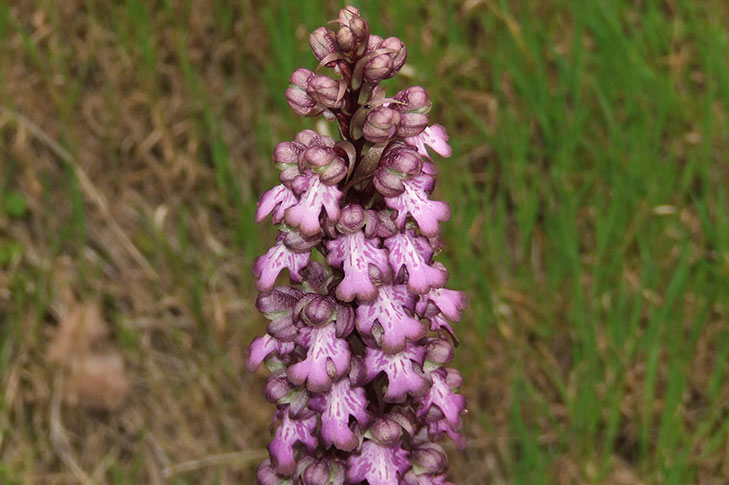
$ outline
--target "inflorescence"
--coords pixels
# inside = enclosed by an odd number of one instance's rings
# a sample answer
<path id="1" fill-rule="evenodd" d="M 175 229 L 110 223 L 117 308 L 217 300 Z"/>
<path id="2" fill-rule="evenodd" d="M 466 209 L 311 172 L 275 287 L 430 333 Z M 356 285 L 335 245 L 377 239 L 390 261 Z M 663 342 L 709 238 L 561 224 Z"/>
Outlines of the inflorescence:
<path id="1" fill-rule="evenodd" d="M 466 303 L 465 293 L 444 288 L 449 276 L 445 266 L 432 258 L 441 248 L 438 224 L 449 219 L 451 210 L 446 203 L 429 199 L 438 173 L 426 146 L 445 158 L 452 154 L 444 127 L 429 124 L 430 99 L 424 89 L 416 85 L 387 98 L 381 82 L 396 75 L 405 63 L 408 51 L 396 36 L 385 39 L 373 34 L 355 7 L 342 8 L 333 24 L 337 31 L 320 26 L 308 40 L 320 67 L 332 68 L 337 79 L 300 68 L 291 75 L 286 97 L 294 113 L 308 117 L 320 115 L 338 124 L 341 141 L 304 129 L 293 140 L 277 144 L 273 155 L 282 183 L 263 194 L 255 216 L 258 223 L 270 215 L 280 231 L 276 244 L 255 261 L 253 270 L 259 292 L 256 306 L 270 321 L 265 335 L 254 340 L 249 349 L 248 369 L 253 372 L 264 362 L 271 372 L 265 391 L 266 398 L 277 405 L 269 458 L 258 467 L 257 480 L 261 485 L 284 484 L 447 484 L 447 456 L 437 441 L 446 434 L 461 448 L 466 444 L 461 431 L 466 399 L 454 391 L 463 383 L 459 371 L 448 367 L 458 342 L 449 322 L 459 320 Z M 288 269 L 292 285 L 274 286 L 282 269 Z"/>

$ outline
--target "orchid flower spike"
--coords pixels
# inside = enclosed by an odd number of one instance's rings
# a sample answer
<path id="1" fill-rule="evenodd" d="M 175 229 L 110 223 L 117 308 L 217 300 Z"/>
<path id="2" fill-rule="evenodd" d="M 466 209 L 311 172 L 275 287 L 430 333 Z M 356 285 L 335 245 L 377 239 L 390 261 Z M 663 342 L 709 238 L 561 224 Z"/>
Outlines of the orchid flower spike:
<path id="1" fill-rule="evenodd" d="M 273 159 L 280 172 L 280 183 L 263 194 L 254 217 L 257 223 L 270 217 L 280 231 L 274 245 L 254 262 L 253 273 L 260 293 L 255 306 L 270 321 L 265 334 L 250 343 L 247 366 L 252 373 L 263 363 L 271 371 L 264 395 L 276 407 L 268 457 L 257 469 L 257 482 L 262 485 L 419 484 L 447 484 L 447 455 L 437 442 L 446 435 L 463 448 L 462 420 L 467 400 L 456 391 L 463 381 L 460 372 L 450 367 L 458 341 L 450 323 L 459 321 L 467 303 L 465 293 L 447 288 L 448 270 L 433 257 L 440 248 L 440 224 L 451 218 L 449 204 L 430 198 L 436 183 L 437 170 L 428 147 L 443 158 L 452 156 L 445 127 L 428 123 L 432 102 L 422 86 L 409 87 L 388 99 L 380 82 L 396 75 L 407 59 L 407 50 L 399 38 L 374 35 L 356 7 L 341 9 L 337 19 L 311 33 L 309 43 L 320 66 L 334 70 L 331 77 L 301 67 L 292 73 L 285 97 L 295 114 L 308 117 L 321 115 L 338 123 L 339 141 L 307 129 L 275 147 Z"/>

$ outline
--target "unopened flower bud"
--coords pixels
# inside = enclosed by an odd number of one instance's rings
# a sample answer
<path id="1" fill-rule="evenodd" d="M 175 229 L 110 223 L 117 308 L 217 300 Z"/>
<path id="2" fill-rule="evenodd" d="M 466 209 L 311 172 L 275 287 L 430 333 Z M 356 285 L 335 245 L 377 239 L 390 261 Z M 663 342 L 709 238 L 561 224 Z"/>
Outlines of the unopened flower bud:
<path id="1" fill-rule="evenodd" d="M 323 265 L 316 261 L 311 261 L 305 268 L 300 271 L 302 278 L 302 282 L 307 290 L 322 294 L 326 294 L 328 284 L 331 279 L 331 273 L 326 270 Z"/>
<path id="2" fill-rule="evenodd" d="M 360 16 L 360 11 L 356 7 L 349 5 L 340 10 L 338 14 L 338 21 L 344 25 L 348 25 L 352 19 Z"/>
<path id="3" fill-rule="evenodd" d="M 373 210 L 366 210 L 364 219 L 365 237 L 370 238 L 377 236 L 378 218 L 377 213 Z"/>
<path id="4" fill-rule="evenodd" d="M 330 473 L 330 468 L 326 459 L 320 459 L 315 461 L 307 467 L 303 474 L 303 485 L 321 485 L 327 483 Z"/>
<path id="5" fill-rule="evenodd" d="M 279 175 L 280 182 L 288 188 L 292 189 L 294 181 L 301 176 L 298 166 L 289 166 L 282 171 Z"/>
<path id="6" fill-rule="evenodd" d="M 367 381 L 367 370 L 363 360 L 360 356 L 353 355 L 350 362 L 350 370 L 349 377 L 350 383 L 352 387 L 356 387 L 364 385 Z"/>
<path id="7" fill-rule="evenodd" d="M 256 300 L 256 307 L 258 311 L 266 315 L 278 316 L 278 314 L 292 311 L 299 300 L 303 295 L 300 291 L 290 287 L 282 286 L 273 289 L 272 291 L 260 293 Z"/>
<path id="8" fill-rule="evenodd" d="M 344 90 L 340 88 L 340 82 L 324 75 L 317 75 L 311 79 L 306 90 L 309 96 L 321 105 L 327 108 L 337 109 L 341 107 L 343 103 L 343 99 L 340 94 L 344 94 Z"/>
<path id="9" fill-rule="evenodd" d="M 300 168 L 303 170 L 307 166 L 313 169 L 327 166 L 337 155 L 335 150 L 320 146 L 313 146 L 305 151 L 302 156 Z"/>
<path id="10" fill-rule="evenodd" d="M 403 138 L 413 137 L 422 133 L 428 125 L 429 121 L 428 115 L 414 112 L 401 113 L 400 122 L 397 127 L 397 136 Z"/>
<path id="11" fill-rule="evenodd" d="M 379 48 L 388 49 L 394 51 L 390 56 L 392 60 L 393 68 L 388 78 L 393 77 L 402 67 L 404 65 L 407 58 L 407 51 L 403 42 L 398 37 L 389 37 L 383 41 Z"/>
<path id="12" fill-rule="evenodd" d="M 317 170 L 321 182 L 327 185 L 335 185 L 343 180 L 347 173 L 347 166 L 345 162 L 342 158 L 335 158 L 330 164 L 320 170 Z"/>
<path id="13" fill-rule="evenodd" d="M 396 132 L 398 123 L 400 122 L 400 112 L 385 106 L 379 106 L 371 111 L 366 118 L 363 127 L 363 133 L 365 138 L 369 141 L 376 143 L 384 142 L 391 138 Z"/>
<path id="14" fill-rule="evenodd" d="M 404 178 L 409 178 L 420 174 L 422 169 L 423 163 L 421 156 L 413 149 L 407 146 L 399 145 L 385 151 L 380 161 L 380 168 L 389 170 Z"/>
<path id="15" fill-rule="evenodd" d="M 336 41 L 340 51 L 347 53 L 354 51 L 355 41 L 352 32 L 348 27 L 340 27 L 340 28 L 336 35 Z"/>
<path id="16" fill-rule="evenodd" d="M 301 155 L 305 148 L 300 143 L 287 141 L 285 142 L 278 143 L 274 149 L 273 154 L 273 158 L 279 167 L 283 169 L 288 166 L 297 164 Z"/>
<path id="17" fill-rule="evenodd" d="M 291 383 L 288 380 L 285 370 L 282 370 L 278 372 L 271 374 L 265 387 L 264 393 L 267 400 L 272 403 L 276 403 L 281 399 L 288 395 L 292 391 L 293 387 Z"/>
<path id="18" fill-rule="evenodd" d="M 438 474 L 444 471 L 448 463 L 447 456 L 441 447 L 435 443 L 422 443 L 411 452 L 411 461 L 425 472 L 431 474 Z"/>
<path id="19" fill-rule="evenodd" d="M 401 178 L 393 172 L 383 168 L 380 168 L 375 174 L 373 178 L 373 184 L 378 192 L 382 194 L 385 197 L 396 197 L 404 192 L 405 188 Z"/>
<path id="20" fill-rule="evenodd" d="M 326 457 L 322 457 L 309 463 L 304 462 L 305 469 L 301 476 L 301 485 L 344 485 L 346 476 L 346 469 L 343 463 L 337 460 Z"/>
<path id="21" fill-rule="evenodd" d="M 354 14 L 354 10 L 347 11 L 344 15 L 340 14 L 339 20 L 340 26 L 336 36 L 336 40 L 340 51 L 346 56 L 352 59 L 362 56 L 368 47 L 369 35 L 369 27 L 366 21 L 360 17 L 358 13 Z"/>
<path id="22" fill-rule="evenodd" d="M 387 54 L 381 54 L 375 56 L 366 63 L 363 72 L 364 80 L 374 84 L 386 79 L 390 78 L 394 68 L 392 58 Z"/>
<path id="23" fill-rule="evenodd" d="M 336 325 L 335 323 L 336 336 L 339 338 L 344 338 L 350 334 L 353 331 L 355 322 L 355 313 L 351 306 L 339 304 L 337 306 Z"/>
<path id="24" fill-rule="evenodd" d="M 399 92 L 392 98 L 402 104 L 396 104 L 394 108 L 402 112 L 412 112 L 426 114 L 430 111 L 432 104 L 426 91 L 421 86 L 413 86 Z"/>
<path id="25" fill-rule="evenodd" d="M 454 389 L 462 386 L 463 380 L 461 373 L 457 370 L 452 368 L 447 368 L 446 371 L 447 373 L 446 378 L 446 382 L 448 386 Z"/>
<path id="26" fill-rule="evenodd" d="M 294 324 L 290 316 L 279 318 L 271 321 L 267 327 L 267 333 L 281 342 L 293 342 L 297 336 L 298 330 Z"/>
<path id="27" fill-rule="evenodd" d="M 256 480 L 259 485 L 280 485 L 286 482 L 288 480 L 284 477 L 282 477 L 275 472 L 274 468 L 271 463 L 270 459 L 266 459 L 265 461 L 261 463 L 257 469 L 256 476 Z"/>
<path id="28" fill-rule="evenodd" d="M 386 417 L 380 417 L 372 424 L 369 430 L 377 440 L 381 444 L 385 446 L 391 446 L 398 442 L 402 436 L 402 427 L 397 422 Z"/>
<path id="29" fill-rule="evenodd" d="M 362 227 L 364 223 L 364 210 L 359 204 L 349 204 L 343 208 L 340 213 L 340 217 L 337 224 L 337 228 L 341 233 L 350 234 L 359 231 Z"/>
<path id="30" fill-rule="evenodd" d="M 377 213 L 378 222 L 377 227 L 377 236 L 384 239 L 390 238 L 394 235 L 399 232 L 398 228 L 393 219 L 394 215 L 392 211 L 388 210 L 382 210 Z"/>
<path id="31" fill-rule="evenodd" d="M 284 245 L 289 249 L 295 252 L 300 253 L 308 252 L 321 241 L 321 233 L 318 233 L 311 236 L 305 236 L 298 231 L 294 230 L 290 230 L 286 234 L 283 241 Z"/>
<path id="32" fill-rule="evenodd" d="M 306 294 L 299 302 L 294 311 L 294 314 L 299 316 L 307 325 L 317 327 L 325 324 L 331 321 L 336 307 L 335 300 L 331 297 L 326 295 L 310 294 Z"/>
<path id="33" fill-rule="evenodd" d="M 316 131 L 310 129 L 306 129 L 297 133 L 294 140 L 298 143 L 302 144 L 304 147 L 321 146 L 332 147 L 335 145 L 335 141 L 331 137 L 319 135 Z"/>
<path id="34" fill-rule="evenodd" d="M 318 102 L 307 93 L 307 89 L 314 73 L 307 69 L 299 68 L 291 75 L 290 79 L 291 83 L 285 94 L 289 105 L 294 112 L 301 116 L 313 116 L 322 112 L 323 108 L 316 103 Z"/>
<path id="35" fill-rule="evenodd" d="M 383 41 L 382 37 L 379 36 L 375 34 L 372 34 L 369 36 L 367 50 L 366 52 L 369 53 L 373 52 L 379 48 Z"/>
<path id="36" fill-rule="evenodd" d="M 446 364 L 452 361 L 454 357 L 454 350 L 452 344 L 448 340 L 440 338 L 431 338 L 426 345 L 426 349 L 425 360 L 428 361 L 440 364 Z"/>
<path id="37" fill-rule="evenodd" d="M 310 46 L 315 57 L 320 61 L 329 55 L 336 52 L 335 40 L 332 32 L 325 27 L 319 27 L 310 34 L 309 41 Z M 336 61 L 333 61 L 327 64 L 327 67 L 332 67 Z"/>

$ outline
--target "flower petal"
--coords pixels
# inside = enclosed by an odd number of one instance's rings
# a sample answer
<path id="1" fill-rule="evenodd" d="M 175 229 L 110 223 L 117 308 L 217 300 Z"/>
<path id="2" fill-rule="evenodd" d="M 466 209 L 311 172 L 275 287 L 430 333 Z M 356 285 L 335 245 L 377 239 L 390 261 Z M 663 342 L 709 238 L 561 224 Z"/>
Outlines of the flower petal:
<path id="1" fill-rule="evenodd" d="M 336 295 L 338 299 L 348 302 L 357 297 L 364 301 L 372 301 L 377 295 L 377 290 L 370 278 L 370 265 L 374 265 L 382 274 L 389 277 L 390 271 L 386 251 L 377 247 L 376 239 L 366 239 L 363 231 L 350 234 L 342 234 L 336 239 L 327 243 L 328 254 L 326 259 L 330 265 L 343 267 L 344 278 L 336 289 Z"/>
<path id="2" fill-rule="evenodd" d="M 284 475 L 289 475 L 294 472 L 296 464 L 296 460 L 293 447 L 296 442 L 302 442 L 307 448 L 312 453 L 318 445 L 318 441 L 314 433 L 317 423 L 317 417 L 313 413 L 309 418 L 301 419 L 292 419 L 285 409 L 278 413 L 281 421 L 268 448 L 271 458 L 273 464 L 277 473 Z"/>
<path id="3" fill-rule="evenodd" d="M 405 309 L 413 307 L 414 297 L 410 295 L 404 285 L 393 286 L 389 285 L 380 286 L 377 298 L 369 303 L 361 302 L 357 309 L 357 327 L 364 335 L 372 335 L 373 324 L 378 321 L 383 332 L 381 345 L 384 351 L 392 354 L 403 350 L 408 340 L 416 340 L 425 336 L 427 331 L 425 327 L 420 321 L 409 316 Z"/>
<path id="4" fill-rule="evenodd" d="M 374 379 L 381 371 L 386 373 L 388 380 L 388 389 L 383 399 L 387 402 L 398 402 L 404 399 L 406 395 L 420 396 L 426 393 L 430 383 L 429 379 L 420 371 L 424 357 L 424 347 L 412 344 L 408 344 L 404 350 L 396 354 L 387 354 L 382 350 L 370 347 L 366 349 L 365 363 L 368 381 Z"/>
<path id="5" fill-rule="evenodd" d="M 298 228 L 302 234 L 312 236 L 321 230 L 319 216 L 323 207 L 331 221 L 336 221 L 339 217 L 339 203 L 342 193 L 336 186 L 332 186 L 322 183 L 316 174 L 310 173 L 296 179 L 294 186 L 297 193 L 302 192 L 299 202 L 294 206 L 287 208 L 285 212 L 285 220 L 288 225 Z"/>
<path id="6" fill-rule="evenodd" d="M 278 238 L 276 245 L 270 248 L 268 252 L 255 260 L 253 268 L 253 274 L 258 280 L 255 287 L 260 291 L 271 291 L 279 274 L 284 268 L 288 268 L 292 280 L 297 282 L 302 279 L 298 271 L 308 265 L 310 258 L 310 252 L 296 253 L 287 248 L 283 242 L 284 236 L 282 232 Z"/>
<path id="7" fill-rule="evenodd" d="M 297 199 L 293 192 L 284 185 L 281 184 L 274 187 L 263 194 L 258 204 L 254 220 L 259 223 L 263 221 L 267 216 L 273 212 L 272 222 L 276 224 L 280 223 L 284 218 L 286 209 L 296 204 Z"/>
<path id="8" fill-rule="evenodd" d="M 424 131 L 418 135 L 413 137 L 405 138 L 405 142 L 410 145 L 416 147 L 418 151 L 421 155 L 431 159 L 425 145 L 429 146 L 440 155 L 447 158 L 452 155 L 452 150 L 448 142 L 449 137 L 445 129 L 442 125 L 437 124 L 427 127 Z"/>
<path id="9" fill-rule="evenodd" d="M 369 485 L 391 485 L 400 483 L 400 479 L 410 466 L 408 460 L 409 453 L 398 444 L 391 447 L 383 446 L 371 440 L 367 440 L 363 444 L 360 454 L 350 456 L 348 462 L 348 480 L 352 483 L 359 483 L 366 480 Z"/>
<path id="10" fill-rule="evenodd" d="M 336 330 L 334 322 L 320 327 L 312 328 L 311 335 L 311 340 L 306 359 L 289 367 L 287 374 L 291 382 L 298 385 L 305 383 L 311 392 L 324 392 L 330 389 L 333 379 L 338 380 L 348 372 L 351 355 L 347 341 L 336 337 Z"/>
<path id="11" fill-rule="evenodd" d="M 437 406 L 442 412 L 451 429 L 457 430 L 461 428 L 461 422 L 460 415 L 465 412 L 466 406 L 465 396 L 455 393 L 447 381 L 447 377 L 449 373 L 457 373 L 456 369 L 444 369 L 442 367 L 431 372 L 432 385 L 426 394 L 419 400 L 422 406 L 418 411 L 418 417 L 424 416 L 432 406 Z"/>
<path id="12" fill-rule="evenodd" d="M 466 308 L 467 298 L 465 293 L 461 291 L 452 290 L 444 288 L 435 288 L 420 297 L 416 307 L 417 312 L 422 315 L 429 301 L 433 302 L 447 318 L 453 321 L 460 321 L 462 311 Z"/>
<path id="13" fill-rule="evenodd" d="M 434 179 L 425 173 L 403 181 L 404 192 L 397 196 L 384 198 L 387 206 L 398 211 L 395 223 L 402 228 L 409 212 L 417 222 L 422 234 L 430 237 L 438 234 L 439 230 L 438 223 L 446 221 L 450 218 L 450 207 L 446 202 L 429 200 L 427 192 L 433 189 Z"/>
<path id="14" fill-rule="evenodd" d="M 332 385 L 329 393 L 322 395 L 317 409 L 321 414 L 322 423 L 321 430 L 321 436 L 327 446 L 335 445 L 339 450 L 351 451 L 359 445 L 359 440 L 349 426 L 350 416 L 354 417 L 363 429 L 370 419 L 366 409 L 368 402 L 363 388 L 359 387 L 352 388 L 348 378 L 344 378 Z"/>
<path id="15" fill-rule="evenodd" d="M 434 288 L 440 288 L 447 282 L 448 272 L 429 265 L 433 252 L 426 238 L 421 236 L 415 236 L 414 231 L 408 230 L 405 234 L 399 233 L 387 239 L 385 245 L 389 251 L 388 259 L 396 276 L 403 266 L 407 268 L 408 274 L 408 280 L 407 285 L 410 292 L 417 294 L 425 293 Z"/>
<path id="16" fill-rule="evenodd" d="M 248 354 L 247 367 L 250 372 L 255 372 L 263 361 L 272 353 L 275 352 L 282 356 L 292 353 L 296 345 L 292 342 L 282 342 L 268 334 L 263 335 L 265 336 L 255 338 L 248 347 Z"/>

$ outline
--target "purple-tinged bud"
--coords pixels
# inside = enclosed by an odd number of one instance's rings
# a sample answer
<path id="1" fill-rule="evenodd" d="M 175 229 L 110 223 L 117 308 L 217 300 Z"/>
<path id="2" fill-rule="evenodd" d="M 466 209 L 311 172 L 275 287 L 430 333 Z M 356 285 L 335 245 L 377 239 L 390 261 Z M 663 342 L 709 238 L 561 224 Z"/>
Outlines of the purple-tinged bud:
<path id="1" fill-rule="evenodd" d="M 310 46 L 315 57 L 320 61 L 326 57 L 336 52 L 337 50 L 333 33 L 325 27 L 319 27 L 310 34 L 309 41 Z M 336 61 L 333 61 L 327 64 L 327 67 L 333 67 Z"/>
<path id="2" fill-rule="evenodd" d="M 395 109 L 402 112 L 411 112 L 415 113 L 426 114 L 430 111 L 432 104 L 426 91 L 421 86 L 413 86 L 399 92 L 395 95 L 393 99 L 403 104 L 395 104 Z"/>
<path id="3" fill-rule="evenodd" d="M 351 234 L 360 231 L 364 223 L 365 210 L 360 205 L 356 204 L 349 204 L 341 210 L 340 217 L 337 223 L 337 228 L 341 234 Z"/>
<path id="4" fill-rule="evenodd" d="M 404 192 L 405 188 L 401 178 L 391 171 L 381 169 L 377 171 L 373 179 L 373 183 L 377 191 L 385 197 L 394 197 L 398 196 Z"/>
<path id="5" fill-rule="evenodd" d="M 320 459 L 315 461 L 307 467 L 302 476 L 303 481 L 303 485 L 323 485 L 327 483 L 330 475 L 330 467 L 326 460 L 327 459 Z"/>
<path id="6" fill-rule="evenodd" d="M 311 79 L 306 90 L 307 94 L 314 100 L 321 105 L 327 108 L 337 109 L 342 107 L 343 103 L 343 97 L 346 87 L 343 80 L 338 81 L 323 75 L 317 75 Z"/>
<path id="7" fill-rule="evenodd" d="M 340 10 L 338 14 L 338 19 L 341 24 L 345 25 L 349 25 L 352 19 L 357 18 L 355 17 L 360 17 L 360 11 L 356 7 L 349 5 Z"/>
<path id="8" fill-rule="evenodd" d="M 362 56 L 367 49 L 370 32 L 369 27 L 366 21 L 360 17 L 355 17 L 350 20 L 348 25 L 342 25 L 336 35 L 336 41 L 340 51 L 347 56 L 352 59 Z"/>
<path id="9" fill-rule="evenodd" d="M 386 141 L 394 135 L 397 129 L 397 126 L 400 121 L 400 113 L 393 109 L 383 106 L 379 106 L 371 111 L 366 118 L 363 127 L 363 134 L 366 139 L 374 143 L 381 143 Z"/>
<path id="10" fill-rule="evenodd" d="M 377 213 L 378 220 L 377 229 L 377 236 L 383 239 L 390 238 L 400 231 L 399 230 L 393 219 L 393 212 L 390 210 L 382 210 Z"/>
<path id="11" fill-rule="evenodd" d="M 349 379 L 352 387 L 359 387 L 364 385 L 367 381 L 367 371 L 363 359 L 359 356 L 353 355 L 350 362 L 350 368 Z"/>
<path id="12" fill-rule="evenodd" d="M 296 142 L 302 144 L 306 148 L 316 146 L 334 147 L 335 141 L 331 137 L 319 135 L 316 131 L 310 129 L 306 129 L 297 133 L 294 139 Z"/>
<path id="13" fill-rule="evenodd" d="M 378 225 L 378 219 L 377 212 L 373 210 L 366 210 L 364 218 L 364 227 L 365 237 L 369 239 L 377 235 Z"/>
<path id="14" fill-rule="evenodd" d="M 379 48 L 383 41 L 382 37 L 379 36 L 375 34 L 371 34 L 368 40 L 368 44 L 366 52 L 369 53 L 373 52 Z"/>
<path id="15" fill-rule="evenodd" d="M 427 340 L 426 349 L 425 360 L 428 361 L 439 364 L 446 364 L 452 361 L 454 357 L 454 350 L 450 341 L 442 338 L 432 338 Z"/>
<path id="16" fill-rule="evenodd" d="M 403 42 L 398 37 L 389 37 L 383 41 L 379 48 L 392 50 L 394 52 L 390 56 L 392 60 L 393 69 L 388 78 L 393 77 L 402 67 L 404 65 L 407 58 L 407 51 Z"/>
<path id="17" fill-rule="evenodd" d="M 298 68 L 291 74 L 290 79 L 290 83 L 291 85 L 300 89 L 306 91 L 311 81 L 315 76 L 314 72 L 308 69 L 304 68 Z"/>
<path id="18" fill-rule="evenodd" d="M 314 75 L 313 71 L 303 68 L 299 68 L 291 75 L 290 79 L 291 83 L 285 94 L 290 107 L 297 114 L 301 116 L 314 116 L 322 112 L 323 108 L 317 105 L 317 101 L 307 93 L 307 89 Z"/>
<path id="19" fill-rule="evenodd" d="M 284 402 L 289 403 L 288 412 L 290 417 L 296 419 L 303 419 L 311 416 L 312 411 L 308 406 L 310 399 L 310 394 L 305 388 L 299 389 L 293 388 L 290 394 L 281 399 Z"/>
<path id="20" fill-rule="evenodd" d="M 338 47 L 340 51 L 344 53 L 349 54 L 353 52 L 355 48 L 355 41 L 354 36 L 352 32 L 348 26 L 344 26 L 339 29 L 336 35 L 336 42 Z"/>
<path id="21" fill-rule="evenodd" d="M 458 370 L 451 368 L 447 368 L 446 371 L 447 375 L 446 376 L 446 382 L 448 386 L 454 389 L 463 386 L 463 379 L 461 374 Z"/>
<path id="22" fill-rule="evenodd" d="M 271 291 L 260 293 L 257 298 L 256 303 L 256 307 L 258 311 L 264 314 L 269 318 L 278 318 L 284 314 L 293 310 L 299 300 L 303 295 L 300 290 L 285 286 L 278 286 Z"/>
<path id="23" fill-rule="evenodd" d="M 281 342 L 293 342 L 298 334 L 298 330 L 290 316 L 288 316 L 272 320 L 267 327 L 267 333 Z"/>
<path id="24" fill-rule="evenodd" d="M 353 331 L 355 323 L 355 314 L 353 308 L 348 305 L 337 304 L 337 312 L 335 326 L 337 338 L 345 338 Z"/>
<path id="25" fill-rule="evenodd" d="M 332 278 L 331 273 L 326 270 L 323 265 L 316 261 L 311 261 L 309 265 L 300 271 L 302 278 L 302 282 L 305 286 L 305 289 L 315 293 L 326 294 L 328 285 Z"/>
<path id="26" fill-rule="evenodd" d="M 428 115 L 426 114 L 408 112 L 406 113 L 401 113 L 400 122 L 397 127 L 396 135 L 401 138 L 407 138 L 416 136 L 422 133 L 428 125 L 429 121 Z"/>
<path id="27" fill-rule="evenodd" d="M 317 171 L 320 181 L 325 184 L 331 186 L 336 185 L 346 177 L 347 171 L 347 166 L 343 158 L 336 158 L 328 165 L 322 169 Z"/>
<path id="28" fill-rule="evenodd" d="M 441 447 L 435 443 L 423 443 L 413 449 L 410 456 L 412 463 L 425 473 L 432 474 L 438 474 L 444 472 L 448 463 L 447 456 Z"/>
<path id="29" fill-rule="evenodd" d="M 322 238 L 321 232 L 310 236 L 305 236 L 298 231 L 294 230 L 290 230 L 285 235 L 283 239 L 283 244 L 292 251 L 299 253 L 304 253 L 308 252 L 320 242 Z"/>
<path id="30" fill-rule="evenodd" d="M 327 166 L 337 155 L 336 151 L 330 148 L 314 145 L 303 152 L 299 169 L 304 170 L 307 166 L 313 169 Z"/>
<path id="31" fill-rule="evenodd" d="M 395 421 L 385 416 L 384 416 L 377 419 L 371 426 L 368 432 L 372 434 L 379 443 L 384 446 L 392 446 L 399 442 L 402 436 L 402 427 Z"/>
<path id="32" fill-rule="evenodd" d="M 271 463 L 270 459 L 267 459 L 257 467 L 256 478 L 258 485 L 282 485 L 290 482 L 287 478 L 281 476 L 276 473 Z"/>
<path id="33" fill-rule="evenodd" d="M 380 160 L 380 167 L 396 173 L 404 178 L 408 178 L 420 175 L 423 165 L 422 157 L 413 149 L 407 146 L 396 144 L 391 148 L 387 149 Z"/>
<path id="34" fill-rule="evenodd" d="M 270 402 L 274 404 L 288 395 L 293 389 L 292 384 L 288 381 L 285 370 L 282 370 L 270 375 L 264 390 L 265 397 Z"/>
<path id="35" fill-rule="evenodd" d="M 430 423 L 439 421 L 445 418 L 444 414 L 440 408 L 436 406 L 431 406 L 425 414 L 424 417 L 426 423 Z"/>
<path id="36" fill-rule="evenodd" d="M 293 185 L 296 179 L 301 176 L 298 166 L 289 166 L 282 171 L 279 175 L 280 182 L 290 190 L 293 190 Z"/>
<path id="37" fill-rule="evenodd" d="M 340 27 L 336 35 L 336 41 L 340 51 L 346 56 L 351 59 L 361 56 L 367 50 L 370 31 L 368 24 L 359 14 L 356 8 L 352 7 L 348 7 L 340 11 L 338 20 Z"/>
<path id="38" fill-rule="evenodd" d="M 299 302 L 294 310 L 294 315 L 300 317 L 304 322 L 310 326 L 318 327 L 331 322 L 335 315 L 335 300 L 331 297 L 326 295 L 312 294 L 306 294 Z"/>
<path id="39" fill-rule="evenodd" d="M 282 169 L 293 165 L 297 165 L 302 153 L 306 147 L 297 142 L 287 142 L 278 143 L 274 149 L 273 154 L 273 158 L 277 165 Z"/>
<path id="40" fill-rule="evenodd" d="M 392 58 L 387 54 L 381 54 L 375 56 L 366 63 L 364 67 L 363 74 L 364 80 L 370 83 L 374 84 L 391 77 L 394 69 Z"/>
<path id="41" fill-rule="evenodd" d="M 415 414 L 411 407 L 407 405 L 402 405 L 394 408 L 389 412 L 388 417 L 399 424 L 403 430 L 411 436 L 411 439 L 415 434 L 414 424 L 418 422 Z"/>

